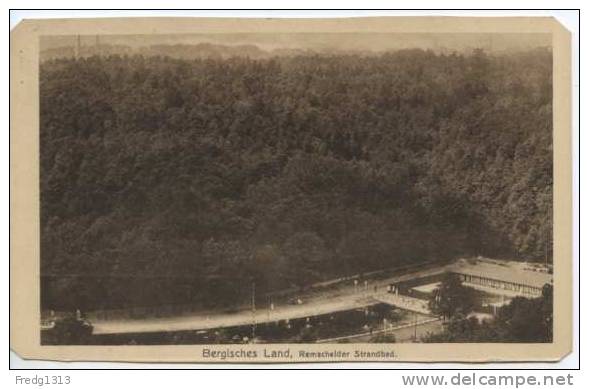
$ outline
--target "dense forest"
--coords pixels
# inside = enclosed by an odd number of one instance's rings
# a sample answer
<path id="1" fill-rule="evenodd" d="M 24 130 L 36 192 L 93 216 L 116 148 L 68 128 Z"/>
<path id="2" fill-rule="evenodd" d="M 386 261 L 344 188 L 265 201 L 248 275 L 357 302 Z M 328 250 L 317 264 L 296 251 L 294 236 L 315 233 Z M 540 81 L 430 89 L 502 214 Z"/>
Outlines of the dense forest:
<path id="1" fill-rule="evenodd" d="M 227 304 L 247 297 L 252 280 L 260 292 L 307 285 L 322 280 L 400 265 L 472 255 L 543 261 L 552 256 L 552 53 L 547 49 L 495 54 L 482 52 L 442 54 L 416 49 L 372 55 L 303 55 L 254 60 L 248 57 L 181 59 L 162 56 L 98 56 L 47 60 L 40 65 L 40 150 L 42 306 L 54 309 L 94 309 L 166 303 Z"/>

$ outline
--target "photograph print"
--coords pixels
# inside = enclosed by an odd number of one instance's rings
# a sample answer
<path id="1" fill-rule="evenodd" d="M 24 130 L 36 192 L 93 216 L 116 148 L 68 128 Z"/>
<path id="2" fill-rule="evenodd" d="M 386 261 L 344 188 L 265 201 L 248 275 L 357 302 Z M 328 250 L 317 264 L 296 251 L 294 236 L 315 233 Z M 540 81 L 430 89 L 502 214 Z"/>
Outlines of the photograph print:
<path id="1" fill-rule="evenodd" d="M 40 345 L 186 345 L 468 343 L 552 343 L 553 337 L 553 48 L 550 33 L 318 33 L 310 32 L 270 32 L 109 35 L 105 34 L 45 35 L 39 39 Z"/>

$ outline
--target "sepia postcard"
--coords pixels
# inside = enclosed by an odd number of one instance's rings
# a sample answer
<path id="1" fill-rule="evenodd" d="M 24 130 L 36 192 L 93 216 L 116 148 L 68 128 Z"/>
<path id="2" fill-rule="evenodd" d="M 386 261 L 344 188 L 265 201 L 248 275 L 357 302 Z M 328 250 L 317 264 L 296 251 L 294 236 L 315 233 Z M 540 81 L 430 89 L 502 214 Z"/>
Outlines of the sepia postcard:
<path id="1" fill-rule="evenodd" d="M 11 348 L 23 358 L 71 361 L 128 361 L 226 363 L 362 362 L 435 362 L 558 361 L 572 351 L 571 76 L 570 34 L 553 18 L 367 17 L 327 19 L 126 18 L 24 20 L 11 31 Z"/>

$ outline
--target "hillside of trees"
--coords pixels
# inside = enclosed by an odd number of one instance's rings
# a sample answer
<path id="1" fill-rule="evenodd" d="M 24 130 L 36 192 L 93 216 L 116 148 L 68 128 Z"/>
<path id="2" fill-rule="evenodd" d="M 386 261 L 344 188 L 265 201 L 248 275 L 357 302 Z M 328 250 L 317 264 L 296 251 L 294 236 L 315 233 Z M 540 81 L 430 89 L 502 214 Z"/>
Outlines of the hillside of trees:
<path id="1" fill-rule="evenodd" d="M 350 55 L 379 55 L 377 53 L 366 50 L 352 50 L 332 49 L 319 51 L 310 49 L 292 48 L 278 48 L 270 50 L 265 50 L 255 45 L 250 44 L 236 45 L 226 45 L 209 43 L 187 44 L 155 44 L 137 47 L 121 44 L 106 44 L 95 41 L 89 45 L 87 36 L 76 50 L 77 45 L 74 39 L 71 45 L 45 48 L 40 51 L 40 61 L 44 62 L 50 60 L 82 58 L 86 58 L 94 56 L 137 56 L 151 57 L 158 56 L 184 60 L 207 59 L 221 60 L 236 57 L 258 60 L 276 57 L 317 56 Z"/>
<path id="2" fill-rule="evenodd" d="M 161 56 L 103 56 L 49 60 L 40 64 L 40 147 L 42 307 L 54 309 L 93 309 L 193 302 L 208 307 L 246 300 L 253 280 L 260 293 L 393 266 L 472 255 L 543 261 L 552 254 L 552 53 L 544 49 L 499 55 L 478 52 L 446 55 L 415 49 L 373 56 L 349 55 L 306 55 L 255 60 L 241 57 L 184 60 Z"/>

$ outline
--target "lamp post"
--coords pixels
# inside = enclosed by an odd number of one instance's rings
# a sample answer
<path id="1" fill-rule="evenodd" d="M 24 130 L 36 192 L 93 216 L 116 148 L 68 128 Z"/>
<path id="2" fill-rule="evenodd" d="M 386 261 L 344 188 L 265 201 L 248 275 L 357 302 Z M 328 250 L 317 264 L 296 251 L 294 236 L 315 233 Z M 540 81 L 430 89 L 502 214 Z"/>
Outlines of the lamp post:
<path id="1" fill-rule="evenodd" d="M 252 342 L 253 342 L 255 338 L 256 320 L 256 316 L 255 297 L 255 282 L 252 282 L 252 298 L 251 302 L 252 312 Z"/>
<path id="2" fill-rule="evenodd" d="M 416 312 L 414 312 L 414 333 L 413 338 L 415 343 L 417 340 L 416 332 L 417 330 L 417 319 Z"/>

